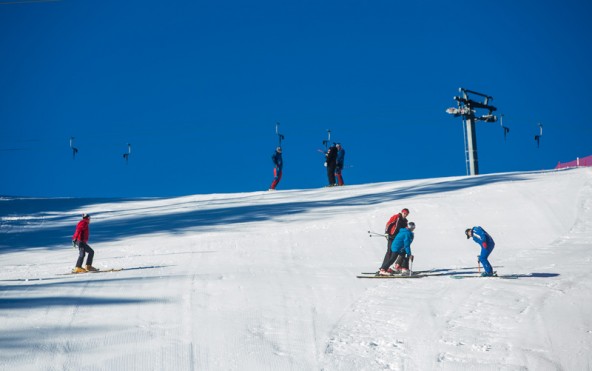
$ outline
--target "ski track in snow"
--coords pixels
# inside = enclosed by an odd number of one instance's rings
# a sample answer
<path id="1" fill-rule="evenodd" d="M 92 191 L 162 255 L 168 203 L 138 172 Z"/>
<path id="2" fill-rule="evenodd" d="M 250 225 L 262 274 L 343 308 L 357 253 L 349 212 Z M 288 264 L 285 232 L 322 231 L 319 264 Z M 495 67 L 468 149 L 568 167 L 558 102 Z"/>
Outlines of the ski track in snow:
<path id="1" fill-rule="evenodd" d="M 4 369 L 51 370 L 386 370 L 585 370 L 591 368 L 592 324 L 592 281 L 590 274 L 592 235 L 592 174 L 588 168 L 572 171 L 410 181 L 329 189 L 231 195 L 187 196 L 182 198 L 100 203 L 81 206 L 71 199 L 65 216 L 55 201 L 18 201 L 23 214 L 0 207 L 0 246 L 4 245 L 0 275 L 0 366 Z M 354 275 L 377 267 L 385 251 L 385 239 L 368 238 L 366 230 L 381 231 L 387 218 L 403 207 L 411 208 L 410 219 L 418 224 L 414 246 L 416 270 L 433 268 L 441 275 L 410 280 L 357 280 Z M 77 254 L 75 249 L 51 246 L 41 238 L 48 230 L 52 239 L 72 230 L 77 220 L 72 214 L 89 210 L 99 218 L 91 227 L 91 244 L 96 251 L 95 266 L 102 268 L 126 267 L 120 272 L 60 276 L 56 274 L 70 270 Z M 500 274 L 518 274 L 518 279 L 449 279 L 455 273 L 476 274 L 476 245 L 459 235 L 469 223 L 480 224 L 493 234 L 497 246 L 490 259 Z M 106 236 L 115 231 L 118 238 L 93 243 L 93 233 Z M 228 222 L 207 224 L 207 217 L 220 217 Z M 29 248 L 9 246 L 14 241 L 32 243 Z M 126 228 L 137 233 L 125 236 Z M 567 187 L 571 193 L 559 193 Z"/>

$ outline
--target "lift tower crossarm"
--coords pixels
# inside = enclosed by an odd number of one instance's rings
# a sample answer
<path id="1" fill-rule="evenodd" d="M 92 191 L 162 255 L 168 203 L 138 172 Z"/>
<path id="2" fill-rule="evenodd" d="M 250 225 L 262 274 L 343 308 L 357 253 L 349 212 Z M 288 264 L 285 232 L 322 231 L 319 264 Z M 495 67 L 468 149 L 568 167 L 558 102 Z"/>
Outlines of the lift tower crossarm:
<path id="1" fill-rule="evenodd" d="M 497 110 L 497 108 L 486 103 L 482 103 L 474 101 L 470 99 L 455 96 L 454 99 L 460 103 L 462 103 L 470 107 L 471 108 L 475 108 L 486 109 L 492 112 Z"/>

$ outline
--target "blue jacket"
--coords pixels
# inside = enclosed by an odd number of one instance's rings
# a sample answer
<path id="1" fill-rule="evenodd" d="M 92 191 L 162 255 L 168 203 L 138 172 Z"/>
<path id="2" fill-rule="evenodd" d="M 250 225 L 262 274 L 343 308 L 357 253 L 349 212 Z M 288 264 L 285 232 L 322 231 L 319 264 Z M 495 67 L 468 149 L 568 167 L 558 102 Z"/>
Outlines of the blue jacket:
<path id="1" fill-rule="evenodd" d="M 483 248 L 486 249 L 491 249 L 495 246 L 495 242 L 494 241 L 491 237 L 483 228 L 479 226 L 476 226 L 472 228 L 472 236 L 473 240 Z"/>
<path id="2" fill-rule="evenodd" d="M 392 243 L 391 248 L 392 252 L 401 254 L 405 253 L 409 256 L 412 255 L 411 250 L 411 243 L 413 242 L 414 236 L 413 232 L 407 228 L 402 228 L 396 236 Z"/>
<path id="3" fill-rule="evenodd" d="M 344 164 L 345 151 L 341 146 L 341 149 L 337 151 L 337 155 L 336 162 L 337 167 L 342 168 L 343 168 Z"/>
<path id="4" fill-rule="evenodd" d="M 283 164 L 282 154 L 281 153 L 276 151 L 272 156 L 272 160 L 275 166 L 280 170 L 282 170 Z"/>

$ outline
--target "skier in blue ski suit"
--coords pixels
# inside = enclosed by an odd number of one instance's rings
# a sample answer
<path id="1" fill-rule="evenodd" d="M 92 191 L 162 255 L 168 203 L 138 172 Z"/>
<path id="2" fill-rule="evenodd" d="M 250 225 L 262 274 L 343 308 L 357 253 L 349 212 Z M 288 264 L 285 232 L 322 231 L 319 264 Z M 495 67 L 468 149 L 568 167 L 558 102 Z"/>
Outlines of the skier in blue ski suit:
<path id="1" fill-rule="evenodd" d="M 465 233 L 468 239 L 472 237 L 475 242 L 480 245 L 481 249 L 481 253 L 478 258 L 484 268 L 485 272 L 481 276 L 493 276 L 494 274 L 492 267 L 488 260 L 489 255 L 491 254 L 495 246 L 495 243 L 491 236 L 480 226 L 475 226 L 475 227 L 466 229 Z"/>

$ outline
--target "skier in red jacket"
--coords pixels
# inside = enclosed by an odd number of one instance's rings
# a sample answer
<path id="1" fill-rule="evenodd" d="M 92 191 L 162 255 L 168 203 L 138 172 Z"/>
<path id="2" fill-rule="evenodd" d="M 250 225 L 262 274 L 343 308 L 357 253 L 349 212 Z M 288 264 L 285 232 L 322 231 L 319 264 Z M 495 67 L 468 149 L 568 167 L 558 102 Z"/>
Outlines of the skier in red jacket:
<path id="1" fill-rule="evenodd" d="M 89 237 L 89 231 L 90 215 L 86 214 L 82 214 L 82 220 L 78 222 L 75 232 L 72 238 L 74 246 L 78 247 L 79 251 L 79 256 L 75 267 L 72 272 L 75 273 L 81 273 L 89 271 L 97 271 L 97 269 L 92 266 L 92 263 L 94 255 L 94 250 L 87 244 Z M 82 268 L 82 264 L 86 253 L 88 253 L 88 255 L 85 268 Z"/>

